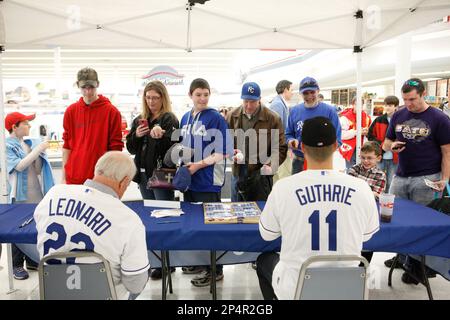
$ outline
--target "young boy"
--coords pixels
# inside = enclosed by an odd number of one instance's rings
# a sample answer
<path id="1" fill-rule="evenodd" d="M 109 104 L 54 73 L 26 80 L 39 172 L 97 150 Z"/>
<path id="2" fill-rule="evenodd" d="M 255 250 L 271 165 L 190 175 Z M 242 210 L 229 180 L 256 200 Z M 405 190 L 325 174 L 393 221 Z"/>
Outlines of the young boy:
<path id="1" fill-rule="evenodd" d="M 48 141 L 40 142 L 40 139 L 24 139 L 24 137 L 29 136 L 30 126 L 29 122 L 35 118 L 35 115 L 25 115 L 18 112 L 8 113 L 5 119 L 5 127 L 10 134 L 6 141 L 7 167 L 7 171 L 9 175 L 9 203 L 36 203 L 40 202 L 45 194 L 54 184 L 51 168 L 44 151 L 49 147 Z M 23 254 L 17 246 L 12 244 L 13 266 L 14 279 L 23 280 L 29 277 L 28 273 L 23 267 L 24 259 L 26 259 L 27 270 L 37 270 L 37 264 Z"/>
<path id="2" fill-rule="evenodd" d="M 384 101 L 384 109 L 385 113 L 381 116 L 376 118 L 373 122 L 369 129 L 367 137 L 369 141 L 376 141 L 382 146 L 385 139 L 386 132 L 390 122 L 392 115 L 396 112 L 399 105 L 399 99 L 395 96 L 387 96 Z M 386 187 L 385 189 L 388 193 L 392 179 L 397 169 L 398 163 L 398 154 L 390 151 L 384 151 L 383 154 L 382 159 L 378 167 L 385 172 L 386 176 Z"/>
<path id="3" fill-rule="evenodd" d="M 233 148 L 232 139 L 227 130 L 228 126 L 226 121 L 217 110 L 209 107 L 209 100 L 211 92 L 209 83 L 205 79 L 197 78 L 192 81 L 189 91 L 189 96 L 192 100 L 193 104 L 193 109 L 185 113 L 180 122 L 181 134 L 182 142 L 183 146 L 195 150 L 191 162 L 185 163 L 191 175 L 191 183 L 188 190 L 184 193 L 184 201 L 191 202 L 221 202 L 221 190 L 225 182 L 225 158 L 233 156 Z M 204 267 L 182 267 L 183 273 L 190 274 L 201 272 L 199 276 L 193 278 L 191 282 L 194 286 L 199 287 L 209 286 L 211 282 L 211 274 L 210 266 L 206 266 L 206 270 L 202 272 Z M 217 265 L 216 276 L 216 281 L 223 280 L 223 265 Z"/>
<path id="4" fill-rule="evenodd" d="M 380 194 L 384 191 L 386 183 L 386 177 L 385 173 L 381 170 L 377 168 L 377 164 L 381 161 L 381 147 L 377 142 L 373 141 L 367 141 L 361 149 L 361 163 L 355 165 L 349 169 L 347 173 L 352 176 L 365 180 L 371 188 L 374 195 L 377 200 Z"/>
<path id="5" fill-rule="evenodd" d="M 361 158 L 361 163 L 355 165 L 349 169 L 347 173 L 352 176 L 365 180 L 371 189 L 374 195 L 376 200 L 378 200 L 379 196 L 384 190 L 386 182 L 386 175 L 382 170 L 378 169 L 377 164 L 381 161 L 381 157 L 382 150 L 380 146 L 377 142 L 373 141 L 367 141 L 361 149 L 360 160 Z M 361 254 L 370 264 L 374 252 L 366 251 L 362 251 Z"/>

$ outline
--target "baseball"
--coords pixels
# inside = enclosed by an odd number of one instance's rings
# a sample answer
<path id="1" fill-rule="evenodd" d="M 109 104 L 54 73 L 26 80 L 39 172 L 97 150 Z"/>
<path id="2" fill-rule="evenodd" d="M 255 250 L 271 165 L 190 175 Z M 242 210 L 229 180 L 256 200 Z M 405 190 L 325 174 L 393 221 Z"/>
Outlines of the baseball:
<path id="1" fill-rule="evenodd" d="M 239 162 L 243 161 L 244 157 L 242 152 L 240 152 L 236 154 L 236 160 Z"/>

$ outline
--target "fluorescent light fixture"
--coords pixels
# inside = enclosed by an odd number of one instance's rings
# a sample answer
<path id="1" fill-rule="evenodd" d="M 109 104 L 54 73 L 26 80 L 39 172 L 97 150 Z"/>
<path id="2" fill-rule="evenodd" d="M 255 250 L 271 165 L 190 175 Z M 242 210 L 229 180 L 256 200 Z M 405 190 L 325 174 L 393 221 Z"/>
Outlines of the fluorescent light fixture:
<path id="1" fill-rule="evenodd" d="M 415 76 L 435 75 L 445 74 L 449 74 L 450 72 L 450 70 L 446 70 L 448 71 L 439 71 L 433 72 L 417 73 L 412 74 Z"/>

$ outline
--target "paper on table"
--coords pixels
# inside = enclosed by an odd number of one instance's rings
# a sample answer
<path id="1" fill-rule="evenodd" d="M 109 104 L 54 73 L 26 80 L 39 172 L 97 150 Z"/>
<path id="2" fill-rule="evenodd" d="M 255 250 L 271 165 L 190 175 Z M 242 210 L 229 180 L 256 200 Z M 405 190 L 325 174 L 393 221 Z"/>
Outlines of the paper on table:
<path id="1" fill-rule="evenodd" d="M 150 200 L 146 199 L 148 200 L 144 200 L 144 206 L 150 207 L 167 208 L 181 208 L 180 202 L 178 201 L 173 201 L 155 200 Z"/>
<path id="2" fill-rule="evenodd" d="M 151 216 L 156 218 L 169 217 L 178 217 L 185 213 L 180 209 L 158 209 L 152 211 Z"/>

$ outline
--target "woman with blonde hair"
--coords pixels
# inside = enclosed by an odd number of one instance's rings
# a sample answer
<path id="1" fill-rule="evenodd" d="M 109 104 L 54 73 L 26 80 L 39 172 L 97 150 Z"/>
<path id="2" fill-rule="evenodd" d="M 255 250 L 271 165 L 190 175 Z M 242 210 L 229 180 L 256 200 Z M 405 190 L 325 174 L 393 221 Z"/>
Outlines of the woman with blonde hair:
<path id="1" fill-rule="evenodd" d="M 135 155 L 134 161 L 138 170 L 136 175 L 133 180 L 138 183 L 143 199 L 162 200 L 174 200 L 174 190 L 147 188 L 148 179 L 152 176 L 154 170 L 163 165 L 163 160 L 167 151 L 175 142 L 171 140 L 171 135 L 174 130 L 179 128 L 179 122 L 177 118 L 171 111 L 171 104 L 167 90 L 164 84 L 159 81 L 152 81 L 145 86 L 142 101 L 142 113 L 133 120 L 132 127 L 126 139 L 126 145 L 127 149 L 130 153 Z M 161 269 L 153 269 L 150 277 L 153 279 L 161 279 Z"/>

